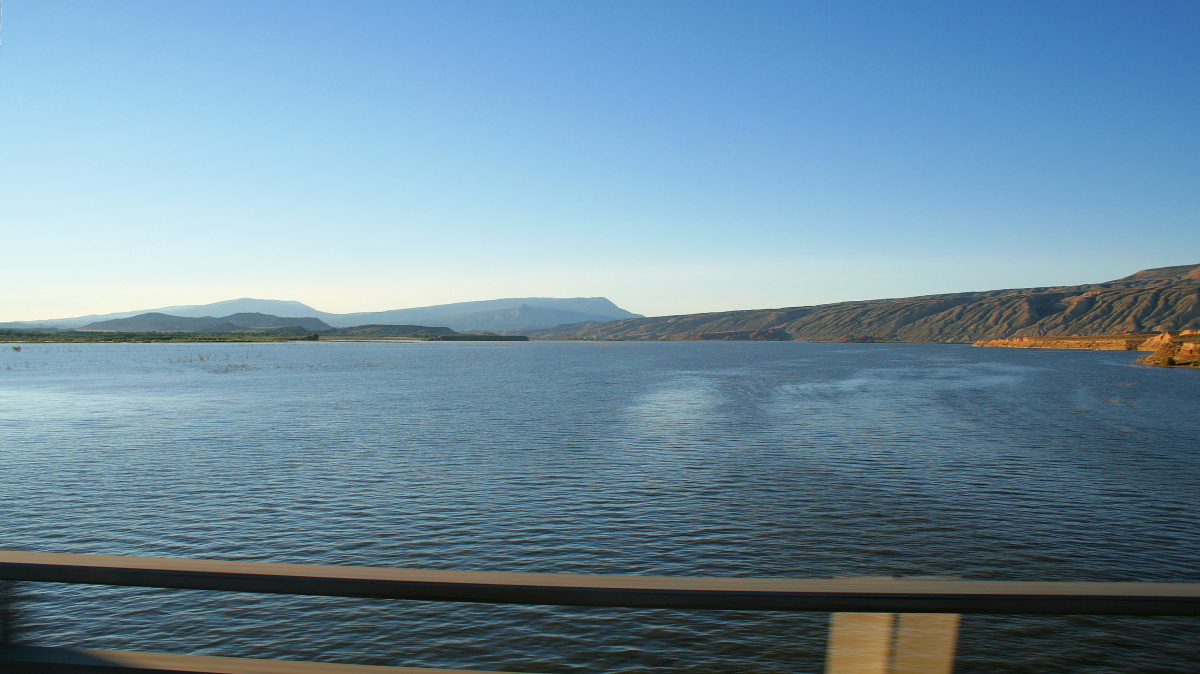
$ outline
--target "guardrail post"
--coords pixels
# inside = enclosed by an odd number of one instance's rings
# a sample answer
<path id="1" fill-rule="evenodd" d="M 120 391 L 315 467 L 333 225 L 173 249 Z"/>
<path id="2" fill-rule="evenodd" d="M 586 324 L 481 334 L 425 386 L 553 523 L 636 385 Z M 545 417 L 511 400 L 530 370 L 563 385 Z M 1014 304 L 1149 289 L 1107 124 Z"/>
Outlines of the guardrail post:
<path id="1" fill-rule="evenodd" d="M 826 674 L 887 674 L 893 637 L 894 613 L 832 613 L 829 640 L 827 651 Z"/>
<path id="2" fill-rule="evenodd" d="M 959 619 L 959 614 L 901 614 L 899 617 L 890 674 L 951 674 L 953 667 Z"/>
<path id="3" fill-rule="evenodd" d="M 877 613 L 832 613 L 825 674 L 948 674 L 952 672 L 959 618 L 958 614 L 903 614 Z"/>

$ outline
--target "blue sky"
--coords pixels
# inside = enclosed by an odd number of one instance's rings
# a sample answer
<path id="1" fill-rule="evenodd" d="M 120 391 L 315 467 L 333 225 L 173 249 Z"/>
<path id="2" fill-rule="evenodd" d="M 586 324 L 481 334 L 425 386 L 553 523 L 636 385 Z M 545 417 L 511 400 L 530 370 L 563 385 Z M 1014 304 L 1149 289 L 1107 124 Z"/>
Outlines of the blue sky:
<path id="1" fill-rule="evenodd" d="M 1200 263 L 1200 2 L 469 2 L 79 2 L 10 0 L 4 3 L 0 81 L 0 320 L 34 319 L 253 297 L 299 300 L 326 311 L 376 310 L 510 296 L 605 296 L 631 311 L 654 315 L 1107 280 L 1146 267 Z"/>

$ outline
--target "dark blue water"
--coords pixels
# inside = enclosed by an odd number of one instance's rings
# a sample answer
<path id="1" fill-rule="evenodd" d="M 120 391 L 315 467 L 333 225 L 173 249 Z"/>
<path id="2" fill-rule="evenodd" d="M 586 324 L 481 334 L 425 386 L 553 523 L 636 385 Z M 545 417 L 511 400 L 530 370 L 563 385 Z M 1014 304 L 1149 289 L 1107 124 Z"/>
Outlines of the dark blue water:
<path id="1" fill-rule="evenodd" d="M 0 353 L 0 547 L 47 551 L 431 568 L 677 575 L 819 577 L 854 575 L 937 576 L 1006 580 L 1200 581 L 1200 373 L 1132 366 L 1136 354 L 975 348 L 949 345 L 842 345 L 791 343 L 533 343 L 382 343 L 29 345 Z M 362 663 L 551 672 L 821 672 L 828 615 L 498 606 L 271 596 L 44 584 L 26 609 L 32 639 L 39 644 Z M 963 620 L 956 672 L 1190 672 L 1200 670 L 1200 622 L 1194 619 L 966 616 Z"/>

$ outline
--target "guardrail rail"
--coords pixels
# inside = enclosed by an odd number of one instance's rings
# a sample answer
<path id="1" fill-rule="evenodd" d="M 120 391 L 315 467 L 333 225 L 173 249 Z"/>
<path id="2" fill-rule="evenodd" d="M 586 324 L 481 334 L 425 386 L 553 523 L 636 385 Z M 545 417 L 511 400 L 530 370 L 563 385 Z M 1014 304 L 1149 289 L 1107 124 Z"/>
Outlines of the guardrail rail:
<path id="1" fill-rule="evenodd" d="M 959 614 L 991 614 L 1200 616 L 1200 583 L 1009 582 L 932 579 L 853 578 L 823 579 L 677 577 L 434 570 L 5 551 L 0 551 L 0 580 L 410 600 L 644 608 L 833 612 L 826 668 L 827 674 L 935 674 L 951 671 Z M 0 669 L 7 672 L 131 672 L 168 671 L 237 674 L 292 672 L 316 674 L 354 673 L 431 674 L 453 670 L 390 668 L 176 655 L 7 646 L 0 649 Z"/>

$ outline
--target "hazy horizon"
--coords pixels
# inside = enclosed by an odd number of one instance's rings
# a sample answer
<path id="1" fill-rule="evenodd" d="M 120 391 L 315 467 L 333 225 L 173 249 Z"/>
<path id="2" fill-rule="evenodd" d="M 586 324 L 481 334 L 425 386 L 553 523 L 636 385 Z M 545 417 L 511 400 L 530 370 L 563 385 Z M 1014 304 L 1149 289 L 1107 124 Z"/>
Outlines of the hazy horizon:
<path id="1" fill-rule="evenodd" d="M 76 319 L 84 317 L 96 317 L 101 318 L 116 315 L 134 315 L 149 312 L 159 312 L 171 314 L 173 309 L 184 310 L 181 314 L 190 316 L 197 315 L 194 310 L 203 307 L 207 308 L 211 307 L 213 316 L 226 315 L 226 310 L 217 305 L 234 305 L 244 302 L 267 302 L 302 305 L 313 312 L 312 316 L 386 313 L 398 311 L 413 311 L 499 302 L 522 300 L 573 300 L 608 299 L 603 297 L 591 298 L 552 298 L 548 297 L 504 298 L 488 298 L 414 307 L 390 307 L 351 312 L 328 311 L 294 299 L 274 298 L 255 298 L 246 296 L 196 304 L 179 304 L 156 307 L 145 307 L 138 309 L 125 309 L 102 313 L 92 312 L 70 316 L 57 316 L 46 319 L 10 319 L 0 316 L 0 323 L 11 322 L 35 322 L 58 319 Z M 820 303 L 825 304 L 897 298 L 902 296 L 853 298 Z M 264 308 L 262 309 L 238 309 L 234 312 L 248 311 L 289 316 L 297 316 L 301 314 L 288 312 L 281 313 Z M 775 307 L 732 307 L 729 311 L 785 308 L 785 304 Z M 993 290 L 1003 290 L 1008 288 L 979 288 L 952 292 L 969 292 Z M 1089 281 L 1071 285 L 1081 285 L 1119 280 L 1118 277 L 1096 281 Z M 628 309 L 612 303 L 617 308 L 628 311 Z M 660 314 L 656 316 L 681 315 L 679 314 Z M 1017 286 L 1034 288 L 1043 286 Z M 656 315 L 641 315 L 652 318 Z M 1184 267 L 1191 267 L 1195 265 L 1180 265 Z"/>
<path id="2" fill-rule="evenodd" d="M 1195 186 L 1200 164 L 1200 42 L 1200 5 L 1184 2 L 926 3 L 624 2 L 593 4 L 222 2 L 187 4 L 8 0 L 0 59 L 0 212 L 6 256 L 0 270 L 0 321 L 29 321 L 215 302 L 244 297 L 298 301 L 330 314 L 375 311 L 510 297 L 605 297 L 624 309 L 650 316 L 1106 281 L 1143 269 L 1200 262 Z"/>
<path id="3" fill-rule="evenodd" d="M 539 306 L 561 307 L 571 311 L 572 307 L 577 310 L 594 309 L 594 304 L 586 307 L 577 302 L 604 298 L 550 298 L 546 297 L 510 298 L 491 298 L 471 301 L 414 307 L 391 307 L 360 312 L 329 312 L 304 302 L 288 299 L 240 297 L 199 304 L 183 305 L 179 304 L 157 307 L 146 307 L 103 313 L 91 313 L 72 316 L 59 316 L 49 319 L 34 319 L 28 322 L 38 322 L 57 319 L 102 318 L 117 315 L 137 315 L 156 312 L 171 315 L 175 312 L 182 317 L 199 317 L 198 310 L 204 309 L 210 312 L 212 317 L 222 317 L 239 313 L 259 313 L 293 317 L 348 316 L 369 314 L 434 310 L 446 308 L 465 309 L 475 305 L 489 305 L 509 301 L 535 302 Z M 279 307 L 244 308 L 244 303 L 269 303 L 283 305 L 299 305 L 312 314 L 301 314 L 299 308 Z M 9 320 L 0 315 L 0 324 L 11 322 L 26 322 L 19 320 Z M 487 311 L 494 307 L 482 306 L 474 310 Z"/>

